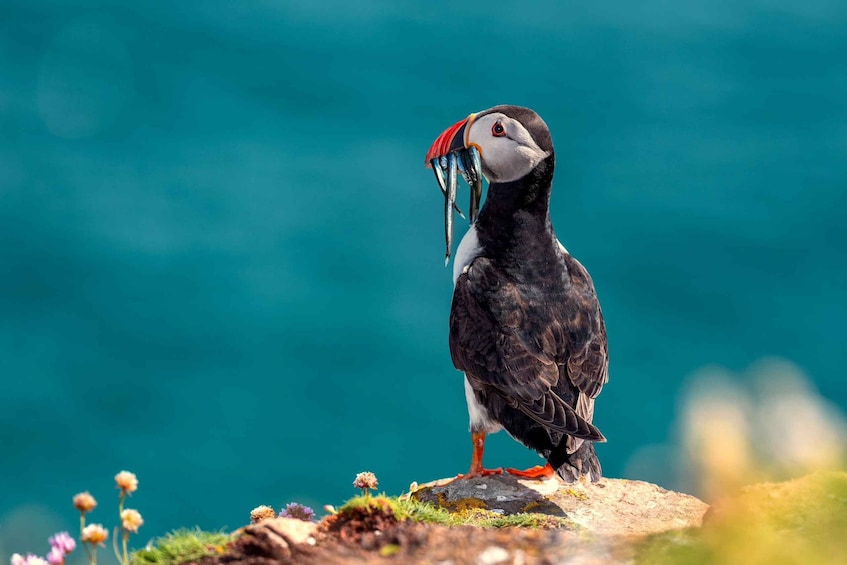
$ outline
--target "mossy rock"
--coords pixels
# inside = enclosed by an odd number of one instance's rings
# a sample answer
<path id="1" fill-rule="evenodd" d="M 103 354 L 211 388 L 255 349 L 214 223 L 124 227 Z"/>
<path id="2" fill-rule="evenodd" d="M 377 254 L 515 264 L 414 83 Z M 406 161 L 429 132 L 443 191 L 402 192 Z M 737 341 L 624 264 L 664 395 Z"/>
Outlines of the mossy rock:
<path id="1" fill-rule="evenodd" d="M 692 496 L 663 489 L 651 483 L 618 479 L 603 479 L 596 483 L 585 482 L 565 483 L 558 479 L 523 479 L 508 475 L 495 475 L 481 478 L 437 481 L 423 485 L 410 494 L 411 498 L 454 513 L 460 513 L 470 507 L 504 516 L 535 514 L 554 519 L 560 527 L 591 534 L 612 535 L 641 535 L 700 525 L 708 506 Z"/>

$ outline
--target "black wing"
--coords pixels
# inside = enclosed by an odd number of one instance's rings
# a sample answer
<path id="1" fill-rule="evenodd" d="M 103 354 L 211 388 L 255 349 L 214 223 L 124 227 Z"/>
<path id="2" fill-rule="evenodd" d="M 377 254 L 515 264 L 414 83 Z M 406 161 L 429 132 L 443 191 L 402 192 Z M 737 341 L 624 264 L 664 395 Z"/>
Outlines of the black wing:
<path id="1" fill-rule="evenodd" d="M 478 257 L 456 282 L 450 321 L 450 348 L 454 365 L 465 373 L 474 390 L 496 395 L 547 429 L 578 438 L 602 441 L 603 435 L 591 424 L 593 401 L 607 379 L 607 362 L 605 329 L 593 285 L 584 268 L 567 254 L 562 254 L 567 273 L 561 280 L 561 288 L 552 292 L 515 281 L 484 257 Z"/>
<path id="2" fill-rule="evenodd" d="M 573 292 L 579 302 L 580 320 L 571 320 L 571 326 L 582 325 L 583 329 L 579 332 L 585 339 L 575 341 L 567 358 L 567 376 L 576 387 L 590 399 L 596 398 L 608 380 L 608 350 L 605 324 L 592 280 L 586 269 L 574 258 L 564 251 L 564 259 L 571 279 Z"/>

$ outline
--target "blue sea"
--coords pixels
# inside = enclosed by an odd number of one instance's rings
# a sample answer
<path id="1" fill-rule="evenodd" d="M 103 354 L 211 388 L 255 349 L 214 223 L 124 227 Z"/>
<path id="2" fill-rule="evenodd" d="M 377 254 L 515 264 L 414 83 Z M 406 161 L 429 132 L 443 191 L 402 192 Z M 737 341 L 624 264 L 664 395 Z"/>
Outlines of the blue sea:
<path id="1" fill-rule="evenodd" d="M 452 270 L 443 266 L 443 199 L 422 158 L 441 130 L 472 112 L 505 102 L 533 107 L 551 127 L 558 158 L 551 213 L 558 237 L 592 273 L 607 321 L 611 362 L 609 383 L 597 401 L 595 421 L 610 441 L 598 449 L 606 474 L 687 487 L 661 460 L 642 464 L 678 440 L 681 404 L 693 374 L 717 366 L 742 382 L 750 366 L 773 356 L 790 363 L 835 410 L 847 410 L 845 323 L 847 316 L 847 3 L 838 0 L 582 2 L 324 2 L 304 1 L 221 2 L 4 0 L 0 6 L 0 561 L 14 552 L 47 552 L 46 536 L 79 524 L 70 497 L 89 489 L 101 504 L 89 519 L 115 526 L 117 495 L 112 476 L 124 469 L 137 473 L 141 486 L 128 502 L 145 516 L 135 547 L 178 527 L 235 528 L 247 523 L 252 507 L 297 501 L 318 508 L 351 498 L 355 473 L 373 470 L 386 493 L 467 470 L 471 449 L 461 375 L 452 368 L 447 342 Z M 539 459 L 502 433 L 490 438 L 486 464 L 529 467 Z"/>

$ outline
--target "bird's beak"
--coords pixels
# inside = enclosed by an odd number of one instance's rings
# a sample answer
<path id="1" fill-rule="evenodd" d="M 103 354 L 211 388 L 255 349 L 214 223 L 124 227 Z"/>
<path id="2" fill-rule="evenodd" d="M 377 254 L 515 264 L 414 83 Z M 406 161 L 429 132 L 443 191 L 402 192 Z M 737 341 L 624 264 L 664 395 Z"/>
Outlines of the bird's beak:
<path id="1" fill-rule="evenodd" d="M 428 150 L 425 161 L 427 166 L 432 168 L 440 188 L 445 197 L 445 233 L 447 249 L 445 263 L 449 261 L 451 252 L 453 228 L 453 210 L 464 216 L 455 203 L 457 170 L 461 172 L 471 189 L 470 206 L 470 222 L 474 222 L 478 214 L 482 191 L 482 172 L 479 148 L 475 145 L 468 146 L 468 132 L 476 115 L 472 113 L 469 117 L 456 123 L 439 135 Z"/>
<path id="2" fill-rule="evenodd" d="M 466 148 L 466 132 L 475 115 L 471 114 L 470 116 L 454 124 L 438 136 L 431 146 L 425 158 L 425 164 L 428 168 L 432 166 L 432 160 L 445 156 L 449 153 L 458 150 Z"/>

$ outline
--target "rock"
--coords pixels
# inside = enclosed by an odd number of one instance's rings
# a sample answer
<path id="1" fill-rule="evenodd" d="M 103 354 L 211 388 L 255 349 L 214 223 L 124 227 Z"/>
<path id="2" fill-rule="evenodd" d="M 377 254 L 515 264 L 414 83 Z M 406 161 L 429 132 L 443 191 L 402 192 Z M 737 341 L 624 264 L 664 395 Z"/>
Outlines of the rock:
<path id="1" fill-rule="evenodd" d="M 508 515 L 520 513 L 540 513 L 566 518 L 572 526 L 567 529 L 607 536 L 627 535 L 643 535 L 701 525 L 708 505 L 693 496 L 664 489 L 652 483 L 621 479 L 602 479 L 596 483 L 583 482 L 565 483 L 557 478 L 544 480 L 522 479 L 509 475 L 495 475 L 483 478 L 437 481 L 422 485 L 410 495 L 416 499 L 443 507 L 454 512 L 480 508 Z"/>
<path id="2" fill-rule="evenodd" d="M 355 506 L 323 519 L 319 525 L 288 519 L 270 519 L 244 528 L 224 553 L 216 553 L 200 560 L 198 565 L 434 565 L 596 565 L 644 563 L 778 563 L 787 560 L 830 565 L 847 563 L 847 550 L 843 532 L 847 531 L 847 472 L 819 473 L 785 483 L 764 483 L 748 487 L 717 502 L 704 521 L 705 504 L 693 497 L 639 481 L 606 479 L 594 484 L 525 480 L 504 476 L 450 482 L 443 479 L 414 490 L 413 497 L 439 504 L 462 516 L 464 525 L 448 525 L 397 518 L 388 499 L 377 497 L 367 506 Z M 478 517 L 495 520 L 497 527 L 479 527 Z"/>
<path id="3" fill-rule="evenodd" d="M 510 553 L 505 549 L 498 546 L 489 546 L 480 553 L 476 560 L 476 565 L 500 565 L 510 559 Z"/>
<path id="4" fill-rule="evenodd" d="M 498 565 L 546 565 L 564 563 L 572 565 L 605 565 L 611 563 L 632 563 L 638 542 L 647 534 L 700 525 L 708 506 L 694 497 L 666 490 L 650 483 L 618 479 L 604 479 L 597 483 L 568 484 L 558 480 L 530 480 L 504 475 L 456 481 L 441 480 L 418 487 L 410 496 L 443 507 L 468 519 L 465 525 L 449 526 L 398 519 L 388 499 L 375 498 L 368 506 L 354 507 L 324 519 L 319 525 L 290 518 L 267 519 L 244 528 L 243 533 L 224 554 L 207 557 L 199 565 L 332 565 L 401 563 L 405 565 L 441 564 Z M 478 517 L 491 521 L 492 517 L 503 527 L 479 527 Z"/>
<path id="5" fill-rule="evenodd" d="M 232 563 L 290 562 L 298 548 L 306 548 L 314 545 L 317 524 L 293 518 L 280 517 L 265 519 L 244 528 L 242 535 L 235 543 L 228 556 L 220 561 Z M 262 556 L 259 558 L 250 559 L 246 556 Z"/>

